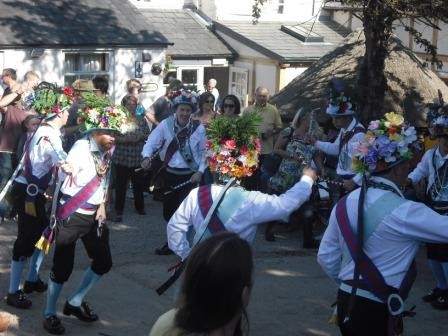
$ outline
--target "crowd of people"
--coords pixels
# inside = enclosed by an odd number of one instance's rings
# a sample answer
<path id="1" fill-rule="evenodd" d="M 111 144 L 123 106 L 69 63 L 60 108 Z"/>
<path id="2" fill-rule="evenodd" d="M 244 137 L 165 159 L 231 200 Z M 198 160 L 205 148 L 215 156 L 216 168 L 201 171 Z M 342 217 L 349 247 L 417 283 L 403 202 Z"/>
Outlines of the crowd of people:
<path id="1" fill-rule="evenodd" d="M 26 293 L 47 292 L 43 326 L 50 334 L 65 334 L 65 328 L 56 312 L 61 289 L 73 271 L 76 241 L 81 239 L 91 262 L 78 287 L 64 303 L 63 312 L 85 322 L 96 322 L 99 317 L 84 298 L 112 266 L 107 219 L 123 222 L 127 189 L 131 181 L 135 211 L 142 216 L 146 216 L 144 194 L 150 191 L 162 202 L 163 217 L 167 224 L 167 239 L 154 252 L 159 255 L 176 254 L 181 260 L 164 290 L 183 272 L 181 291 L 176 306 L 157 321 L 150 335 L 213 334 L 243 335 L 249 331 L 246 310 L 253 284 L 251 244 L 259 224 L 266 223 L 265 239 L 274 242 L 276 223 L 283 222 L 303 226 L 303 248 L 319 248 L 317 261 L 338 286 L 336 320 L 343 335 L 401 335 L 403 328 L 402 317 L 413 314 L 404 310 L 404 303 L 415 277 L 414 258 L 422 241 L 428 243 L 428 260 L 435 277 L 435 287 L 422 299 L 437 309 L 448 309 L 448 155 L 448 108 L 441 97 L 430 106 L 427 118 L 428 128 L 439 143 L 423 155 L 415 128 L 399 114 L 391 112 L 365 126 L 357 120 L 355 106 L 336 79 L 330 83 L 326 115 L 332 119 L 333 135 L 323 131 L 317 120 L 315 110 L 300 109 L 286 129 L 276 107 L 268 103 L 270 90 L 259 86 L 255 91 L 253 104 L 243 110 L 239 98 L 231 94 L 220 98 L 215 79 L 210 79 L 200 95 L 174 80 L 167 87 L 166 93 L 147 109 L 140 102 L 142 84 L 136 79 L 127 80 L 127 93 L 118 106 L 109 98 L 107 78 L 80 79 L 64 89 L 42 81 L 36 72 L 27 72 L 22 83 L 17 82 L 15 69 L 3 69 L 2 80 L 7 87 L 0 101 L 2 116 L 0 139 L 0 190 L 10 190 L 9 203 L 2 199 L 0 211 L 3 217 L 17 217 L 18 235 L 13 247 L 7 305 L 26 310 L 33 305 Z M 330 196 L 334 206 L 320 245 L 312 230 L 319 211 L 316 200 L 320 197 L 316 182 L 331 177 Z M 40 279 L 39 272 L 46 251 L 53 242 L 55 247 L 51 272 L 47 282 Z M 20 287 L 26 259 L 30 262 L 28 276 Z M 52 190 L 52 202 L 47 201 L 47 190 Z"/>

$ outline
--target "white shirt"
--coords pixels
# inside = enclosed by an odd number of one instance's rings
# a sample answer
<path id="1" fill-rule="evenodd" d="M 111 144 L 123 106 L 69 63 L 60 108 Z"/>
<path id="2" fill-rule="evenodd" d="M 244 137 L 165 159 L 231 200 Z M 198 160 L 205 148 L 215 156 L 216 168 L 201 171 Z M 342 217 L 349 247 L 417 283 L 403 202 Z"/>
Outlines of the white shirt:
<path id="1" fill-rule="evenodd" d="M 353 154 L 355 146 L 365 137 L 365 132 L 360 132 L 353 135 L 346 145 L 342 146 L 341 152 L 339 152 L 339 148 L 340 142 L 343 137 L 345 133 L 352 131 L 355 127 L 363 127 L 354 117 L 347 128 L 348 129 L 342 128 L 339 133 L 338 136 L 334 142 L 328 142 L 316 141 L 315 147 L 329 155 L 338 156 L 338 164 L 335 172 L 339 175 L 351 175 L 355 174 L 351 168 L 352 152 Z M 361 177 L 359 174 L 353 178 L 360 185 Z"/>
<path id="2" fill-rule="evenodd" d="M 67 155 L 64 151 L 62 147 L 61 134 L 59 129 L 49 124 L 46 124 L 39 127 L 35 133 L 29 145 L 30 158 L 32 169 L 32 174 L 38 178 L 41 178 L 51 170 L 53 166 L 58 165 L 60 161 L 64 161 Z M 14 180 L 20 183 L 27 184 L 25 177 L 20 175 Z M 45 140 L 41 137 L 47 138 Z"/>
<path id="3" fill-rule="evenodd" d="M 163 147 L 160 153 L 161 158 L 163 162 L 168 147 L 173 138 L 173 130 L 169 129 L 171 123 L 169 121 L 170 118 L 176 118 L 173 116 L 163 120 L 152 132 L 149 136 L 142 150 L 142 158 L 151 157 L 155 151 L 159 149 L 163 143 Z M 206 133 L 203 125 L 199 125 L 196 129 L 190 136 L 188 141 L 194 160 L 198 165 L 198 170 L 203 173 L 206 167 L 205 156 Z M 176 168 L 189 168 L 178 149 L 173 155 L 168 164 L 169 167 Z"/>
<path id="4" fill-rule="evenodd" d="M 436 172 L 448 159 L 448 154 L 443 157 L 442 156 L 438 147 L 426 151 L 422 159 L 417 166 L 408 176 L 414 183 L 418 182 L 424 178 L 428 176 L 428 180 L 427 191 L 429 192 L 435 180 Z M 448 201 L 448 185 L 444 192 L 438 194 L 434 201 Z M 435 162 L 436 170 L 434 170 L 433 157 L 435 151 Z M 440 179 L 443 179 L 443 176 L 440 176 Z"/>
<path id="5" fill-rule="evenodd" d="M 399 288 L 404 277 L 422 242 L 448 243 L 448 218 L 437 213 L 423 204 L 404 199 L 402 204 L 384 217 L 375 230 L 365 242 L 364 251 L 380 271 L 388 285 Z M 335 207 L 332 212 L 318 252 L 318 262 L 327 274 L 338 284 L 344 280 L 352 280 L 354 276 L 354 266 L 353 259 L 343 266 L 341 258 L 346 245 L 336 220 Z M 360 189 L 357 189 L 349 194 L 347 201 L 347 212 L 351 227 L 356 232 L 358 201 Z M 370 187 L 365 198 L 365 207 L 369 206 L 381 196 L 390 191 Z M 396 185 L 389 180 L 379 177 L 371 177 L 374 181 L 383 183 L 393 187 L 402 196 Z"/>
<path id="6" fill-rule="evenodd" d="M 68 154 L 67 159 L 68 163 L 70 163 L 73 169 L 73 172 L 71 176 L 67 176 L 61 172 L 60 173 L 59 178 L 65 179 L 61 187 L 61 192 L 66 195 L 73 196 L 93 179 L 97 173 L 94 160 L 91 152 L 99 152 L 101 160 L 104 158 L 105 152 L 101 152 L 93 139 L 89 137 L 78 140 L 75 143 Z M 106 183 L 108 171 L 105 176 L 101 179 L 101 184 L 87 202 L 93 205 L 98 205 L 103 203 L 107 186 Z M 87 211 L 79 208 L 76 212 L 87 214 L 91 214 L 95 211 Z"/>
<path id="7" fill-rule="evenodd" d="M 248 196 L 243 203 L 230 217 L 224 224 L 226 230 L 236 233 L 242 238 L 250 242 L 254 239 L 256 231 L 256 225 L 262 223 L 274 220 L 286 219 L 290 213 L 299 208 L 310 197 L 313 181 L 310 177 L 304 175 L 295 185 L 283 194 L 279 196 L 266 194 L 256 191 L 247 192 Z M 187 257 L 191 249 L 186 236 L 191 224 L 197 233 L 204 220 L 198 205 L 198 188 L 194 188 L 188 195 L 171 218 L 167 225 L 167 235 L 169 248 L 184 260 Z M 213 185 L 211 190 L 213 199 L 217 198 L 223 186 Z"/>

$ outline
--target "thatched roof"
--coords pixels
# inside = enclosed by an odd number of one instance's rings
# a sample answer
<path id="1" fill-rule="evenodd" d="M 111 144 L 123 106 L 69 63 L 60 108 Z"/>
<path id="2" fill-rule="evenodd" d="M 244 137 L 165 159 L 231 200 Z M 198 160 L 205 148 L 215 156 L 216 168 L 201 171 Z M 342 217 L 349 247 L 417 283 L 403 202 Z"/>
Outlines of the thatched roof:
<path id="1" fill-rule="evenodd" d="M 344 40 L 339 47 L 328 53 L 285 87 L 278 93 L 271 98 L 271 102 L 277 106 L 285 120 L 291 120 L 297 110 L 301 107 L 311 108 L 322 107 L 321 111 L 325 110 L 327 95 L 327 85 L 334 76 L 340 78 L 355 90 L 359 67 L 365 50 L 365 39 L 362 31 L 355 31 Z M 437 90 L 440 89 L 446 101 L 448 97 L 448 87 L 438 76 L 421 62 L 411 50 L 403 46 L 398 39 L 394 38 L 390 46 L 390 52 L 385 65 L 385 71 L 389 89 L 386 93 L 386 111 L 392 111 L 403 113 L 406 119 L 418 127 L 425 127 L 425 105 L 432 102 L 437 96 Z M 350 94 L 350 87 L 346 91 Z"/>

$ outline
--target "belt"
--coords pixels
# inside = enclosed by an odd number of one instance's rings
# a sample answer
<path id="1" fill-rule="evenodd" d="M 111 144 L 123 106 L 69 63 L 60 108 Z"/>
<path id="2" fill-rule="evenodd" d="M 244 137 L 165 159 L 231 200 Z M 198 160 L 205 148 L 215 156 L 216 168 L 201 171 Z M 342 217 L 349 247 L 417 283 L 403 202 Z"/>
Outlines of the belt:
<path id="1" fill-rule="evenodd" d="M 166 166 L 166 171 L 172 174 L 177 175 L 188 175 L 194 173 L 190 168 L 175 168 L 168 166 L 167 168 Z"/>
<path id="2" fill-rule="evenodd" d="M 384 303 L 377 297 L 372 293 L 371 292 L 358 287 L 355 294 L 358 296 L 374 301 L 381 303 Z M 352 286 L 349 285 L 343 282 L 342 282 L 339 288 L 341 290 L 345 292 L 350 294 L 352 290 Z"/>
<path id="3" fill-rule="evenodd" d="M 354 174 L 338 174 L 338 176 L 340 179 L 347 180 L 351 179 L 356 175 Z"/>

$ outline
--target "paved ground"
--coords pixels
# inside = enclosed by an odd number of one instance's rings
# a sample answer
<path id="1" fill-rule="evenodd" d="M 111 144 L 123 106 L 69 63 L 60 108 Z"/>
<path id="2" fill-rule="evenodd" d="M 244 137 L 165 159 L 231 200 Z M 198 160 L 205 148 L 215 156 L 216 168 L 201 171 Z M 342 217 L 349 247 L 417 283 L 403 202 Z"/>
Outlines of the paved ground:
<path id="1" fill-rule="evenodd" d="M 155 289 L 167 278 L 167 268 L 176 261 L 173 256 L 163 257 L 154 255 L 153 251 L 164 239 L 164 224 L 162 219 L 160 203 L 147 198 L 146 203 L 147 216 L 137 216 L 129 205 L 123 223 L 110 223 L 112 248 L 114 263 L 112 271 L 102 279 L 87 298 L 100 316 L 100 321 L 92 324 L 83 323 L 72 317 L 62 317 L 67 335 L 104 336 L 147 335 L 152 325 L 158 316 L 172 307 L 174 296 L 173 290 L 160 297 L 155 293 Z M 249 309 L 250 327 L 250 335 L 339 335 L 337 329 L 327 323 L 330 313 L 330 304 L 334 301 L 336 288 L 320 269 L 316 262 L 316 251 L 305 250 L 300 248 L 299 232 L 285 233 L 277 236 L 277 243 L 268 243 L 263 240 L 260 230 L 254 248 L 256 269 L 253 293 Z M 420 298 L 428 288 L 432 288 L 432 280 L 422 251 L 418 258 L 419 275 L 408 304 L 412 305 L 417 304 L 417 317 L 406 320 L 406 335 L 445 335 L 448 312 L 435 311 L 421 302 Z M 42 327 L 42 314 L 45 301 L 45 294 L 32 294 L 33 307 L 26 311 L 20 311 L 6 305 L 4 301 L 0 301 L 0 309 L 18 315 L 20 324 L 4 334 L 13 336 L 46 335 Z M 16 225 L 13 221 L 0 224 L 0 293 L 6 294 L 8 285 L 8 276 L 12 245 L 16 234 Z M 88 263 L 81 243 L 77 249 L 77 258 L 74 272 L 69 282 L 64 286 L 58 306 L 60 314 L 65 299 L 77 285 Z M 43 279 L 47 279 L 51 260 L 50 256 L 45 259 L 41 273 Z M 132 204 L 129 198 L 126 203 Z"/>

